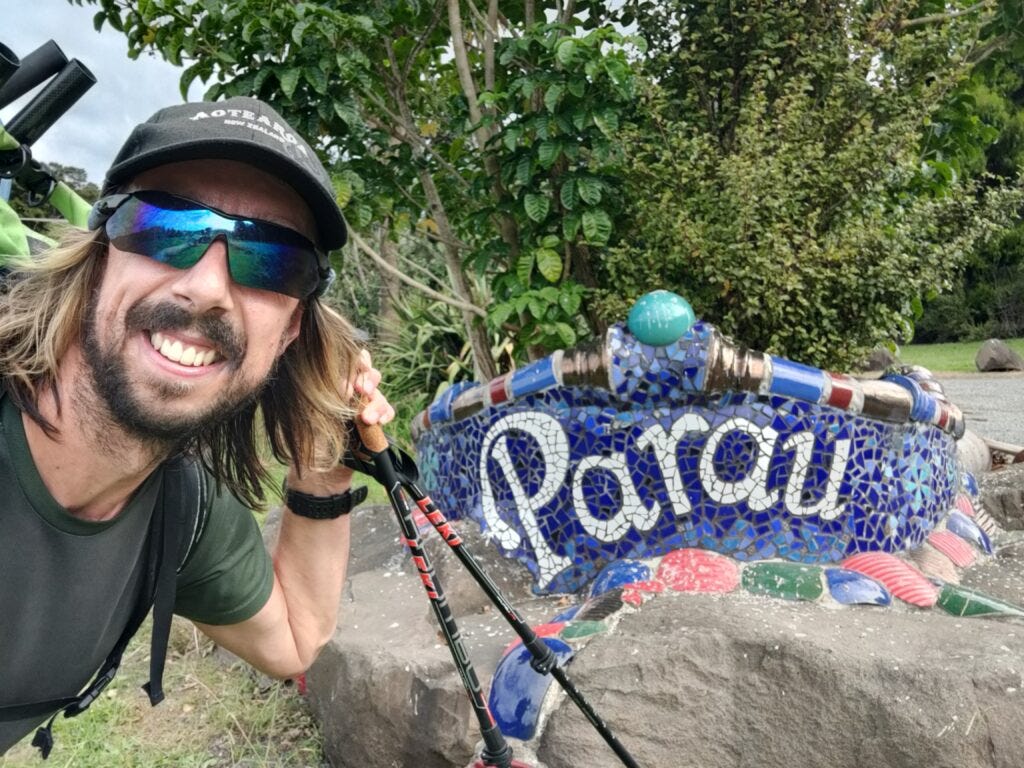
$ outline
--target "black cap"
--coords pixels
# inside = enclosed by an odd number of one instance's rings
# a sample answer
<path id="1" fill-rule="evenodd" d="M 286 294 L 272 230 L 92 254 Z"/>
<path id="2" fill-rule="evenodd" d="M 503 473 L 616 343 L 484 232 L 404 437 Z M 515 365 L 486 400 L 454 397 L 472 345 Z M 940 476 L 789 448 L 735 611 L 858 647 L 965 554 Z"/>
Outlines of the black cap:
<path id="1" fill-rule="evenodd" d="M 187 103 L 162 109 L 134 129 L 119 152 L 104 181 L 103 194 L 114 192 L 143 171 L 170 163 L 202 159 L 227 159 L 249 164 L 278 177 L 293 187 L 309 206 L 317 223 L 320 246 L 326 250 L 338 248 L 347 241 L 346 226 L 329 177 L 313 150 L 269 104 L 250 97 L 234 97 L 223 101 Z"/>

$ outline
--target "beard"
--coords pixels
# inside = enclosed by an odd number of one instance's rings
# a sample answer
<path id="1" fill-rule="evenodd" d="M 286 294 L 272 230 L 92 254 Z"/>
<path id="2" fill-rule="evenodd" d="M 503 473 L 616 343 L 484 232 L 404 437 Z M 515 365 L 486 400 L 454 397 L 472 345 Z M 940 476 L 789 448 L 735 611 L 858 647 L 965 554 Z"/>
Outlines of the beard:
<path id="1" fill-rule="evenodd" d="M 242 379 L 238 376 L 246 348 L 246 338 L 218 315 L 196 315 L 175 304 L 139 302 L 131 307 L 125 317 L 124 332 L 105 347 L 100 341 L 97 326 L 97 306 L 95 293 L 87 309 L 82 336 L 82 347 L 93 390 L 113 421 L 130 435 L 150 443 L 182 446 L 215 429 L 255 403 L 274 372 L 261 380 Z M 119 347 L 123 349 L 125 340 L 134 332 L 162 332 L 187 329 L 195 331 L 215 344 L 224 363 L 235 375 L 236 383 L 227 387 L 204 408 L 190 410 L 186 413 L 174 413 L 172 408 L 160 408 L 161 402 L 170 405 L 191 392 L 193 387 L 188 381 L 150 381 L 146 387 L 152 394 L 149 402 L 143 399 L 140 392 L 142 385 L 130 377 Z"/>

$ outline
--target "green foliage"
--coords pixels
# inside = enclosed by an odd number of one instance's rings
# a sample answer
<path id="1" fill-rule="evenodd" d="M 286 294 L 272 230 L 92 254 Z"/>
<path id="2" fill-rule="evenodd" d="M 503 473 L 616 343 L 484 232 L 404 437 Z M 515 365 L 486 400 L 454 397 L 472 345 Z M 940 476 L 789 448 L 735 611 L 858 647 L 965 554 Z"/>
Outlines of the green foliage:
<path id="1" fill-rule="evenodd" d="M 483 215 L 504 213 L 514 221 L 517 236 L 513 243 L 498 234 L 478 246 L 475 263 L 500 267 L 491 282 L 493 301 L 488 311 L 492 327 L 501 328 L 517 349 L 548 350 L 570 346 L 595 330 L 579 312 L 588 288 L 595 288 L 590 261 L 611 241 L 616 220 L 621 216 L 621 173 L 623 158 L 617 130 L 635 97 L 635 84 L 625 47 L 636 42 L 605 26 L 581 34 L 572 26 L 552 23 L 533 25 L 517 37 L 504 40 L 497 51 L 502 74 L 493 92 L 485 95 L 487 102 L 503 120 L 488 147 L 500 174 L 502 196 Z"/>
<path id="2" fill-rule="evenodd" d="M 629 4 L 645 13 L 635 17 L 654 54 L 649 66 L 661 85 L 650 87 L 640 111 L 644 119 L 628 129 L 632 147 L 627 191 L 632 225 L 630 235 L 609 260 L 610 289 L 603 293 L 603 309 L 610 316 L 620 316 L 634 296 L 656 287 L 672 288 L 692 300 L 697 312 L 746 344 L 824 367 L 848 367 L 879 342 L 909 339 L 922 295 L 948 286 L 977 244 L 1008 221 L 1021 195 L 996 188 L 980 199 L 962 178 L 943 178 L 940 188 L 924 181 L 935 169 L 921 163 L 921 129 L 941 99 L 968 71 L 960 52 L 976 41 L 980 21 L 964 15 L 941 25 L 907 25 L 896 10 L 796 0 L 745 4 L 682 2 Z"/>
<path id="3" fill-rule="evenodd" d="M 209 84 L 207 97 L 251 93 L 271 102 L 315 140 L 328 162 L 337 161 L 336 185 L 349 222 L 360 231 L 387 217 L 394 236 L 434 237 L 444 245 L 454 295 L 491 309 L 490 330 L 504 333 L 520 358 L 526 351 L 563 346 L 593 331 L 593 317 L 579 310 L 587 289 L 595 287 L 591 259 L 612 240 L 620 213 L 618 129 L 633 92 L 632 70 L 624 52 L 629 41 L 602 22 L 602 3 L 578 2 L 578 17 L 528 24 L 521 8 L 503 8 L 505 29 L 499 37 L 481 21 L 487 9 L 463 10 L 465 21 L 453 21 L 443 4 L 421 4 L 415 1 L 265 3 L 260 0 L 220 3 L 159 0 L 127 4 L 120 0 L 89 0 L 99 6 L 96 24 L 110 23 L 127 35 L 131 56 L 151 48 L 183 67 L 182 90 L 197 78 Z M 493 294 L 469 296 L 464 285 L 477 283 L 480 274 Z M 452 52 L 456 38 L 468 48 L 465 72 Z M 494 46 L 497 63 L 485 56 L 484 46 Z M 465 317 L 466 333 L 472 338 L 474 321 Z"/>
<path id="4" fill-rule="evenodd" d="M 70 0 L 99 6 L 96 21 L 124 31 L 133 57 L 151 49 L 184 66 L 183 87 L 198 77 L 211 97 L 249 92 L 271 102 L 315 142 L 334 172 L 339 200 L 357 232 L 385 224 L 392 242 L 416 237 L 443 260 L 451 294 L 488 312 L 485 328 L 473 312 L 461 313 L 462 337 L 470 341 L 477 375 L 495 373 L 495 349 L 512 349 L 513 361 L 576 343 L 623 316 L 633 298 L 650 288 L 675 288 L 693 301 L 698 311 L 747 343 L 820 364 L 844 365 L 881 340 L 908 337 L 924 296 L 949 288 L 978 243 L 1004 225 L 1017 198 L 985 182 L 973 188 L 968 179 L 982 169 L 1008 176 L 1024 139 L 1024 125 L 1005 103 L 1023 39 L 1020 0 L 922 0 L 909 4 L 830 0 L 652 1 L 503 4 L 498 22 L 488 21 L 488 5 L 470 0 L 451 6 L 407 0 L 293 2 L 181 0 Z M 1009 160 L 998 167 L 994 146 Z"/>
<path id="5" fill-rule="evenodd" d="M 987 172 L 992 179 L 1016 179 L 1024 170 L 1024 64 L 1011 46 L 991 53 L 969 80 L 962 84 L 938 114 L 924 145 L 926 153 L 946 151 L 952 167 L 974 173 Z M 925 304 L 924 313 L 917 326 L 916 337 L 922 341 L 947 341 L 995 336 L 1004 338 L 1024 335 L 1024 224 L 1018 219 L 1017 224 L 974 252 L 948 294 L 937 296 Z M 1024 38 L 1024 24 L 1020 24 L 1017 37 Z M 986 133 L 979 137 L 979 125 Z"/>
<path id="6" fill-rule="evenodd" d="M 389 399 L 395 405 L 396 415 L 393 428 L 389 428 L 389 434 L 402 446 L 408 449 L 412 447 L 409 428 L 413 418 L 454 381 L 469 378 L 472 368 L 468 347 L 462 337 L 458 313 L 443 303 L 424 299 L 420 294 L 409 293 L 394 303 L 398 319 L 396 335 L 379 340 L 374 349 L 374 364 L 381 370 Z"/>

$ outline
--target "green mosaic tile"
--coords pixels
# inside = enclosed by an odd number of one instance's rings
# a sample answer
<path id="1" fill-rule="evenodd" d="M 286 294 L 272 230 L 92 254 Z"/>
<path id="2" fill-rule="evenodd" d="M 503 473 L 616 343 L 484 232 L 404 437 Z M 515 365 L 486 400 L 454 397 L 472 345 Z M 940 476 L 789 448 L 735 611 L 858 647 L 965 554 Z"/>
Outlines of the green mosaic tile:
<path id="1" fill-rule="evenodd" d="M 943 610 L 955 616 L 1004 615 L 1024 617 L 1024 609 L 967 587 L 947 583 L 942 586 L 937 603 Z"/>
<path id="2" fill-rule="evenodd" d="M 583 620 L 573 622 L 564 628 L 559 636 L 564 639 L 571 639 L 580 638 L 603 632 L 607 630 L 606 622 L 598 621 L 594 621 Z"/>
<path id="3" fill-rule="evenodd" d="M 796 563 L 774 562 L 748 564 L 742 571 L 741 582 L 745 590 L 753 594 L 765 595 L 790 600 L 800 600 L 813 601 L 819 599 L 824 591 L 821 567 L 804 565 Z"/>

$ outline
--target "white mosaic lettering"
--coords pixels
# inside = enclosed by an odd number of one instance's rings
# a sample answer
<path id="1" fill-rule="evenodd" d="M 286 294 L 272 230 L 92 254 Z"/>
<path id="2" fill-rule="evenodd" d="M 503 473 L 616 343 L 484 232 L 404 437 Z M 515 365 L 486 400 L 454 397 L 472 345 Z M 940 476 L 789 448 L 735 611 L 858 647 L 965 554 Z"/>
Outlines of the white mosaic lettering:
<path id="1" fill-rule="evenodd" d="M 514 506 L 536 556 L 539 571 L 538 586 L 544 587 L 562 571 L 573 564 L 571 558 L 554 554 L 539 528 L 536 513 L 552 500 L 565 480 L 568 470 L 569 445 L 564 431 L 555 417 L 539 412 L 517 412 L 501 418 L 491 426 L 482 443 L 479 468 L 480 474 L 482 511 L 491 536 L 506 550 L 511 550 L 520 544 L 521 538 L 516 529 L 500 517 L 487 468 L 489 455 L 495 459 L 512 491 Z M 518 478 L 506 441 L 500 439 L 512 430 L 521 430 L 532 436 L 540 445 L 540 455 L 545 471 L 541 486 L 533 496 L 528 496 Z"/>
<path id="2" fill-rule="evenodd" d="M 223 117 L 227 114 L 225 110 L 221 109 L 211 111 L 210 115 L 214 117 Z"/>
<path id="3" fill-rule="evenodd" d="M 735 504 L 746 499 L 749 509 L 755 511 L 765 511 L 776 501 L 766 488 L 772 451 L 778 437 L 778 432 L 770 427 L 759 427 L 748 419 L 737 417 L 732 417 L 723 422 L 712 432 L 701 454 L 699 473 L 704 490 L 712 500 L 722 504 Z M 713 459 L 721 440 L 728 434 L 735 431 L 744 432 L 754 438 L 758 453 L 753 467 L 743 479 L 736 481 L 723 481 L 715 472 Z"/>
<path id="4" fill-rule="evenodd" d="M 705 418 L 688 412 L 675 421 L 671 428 L 671 432 L 667 432 L 660 424 L 654 424 L 642 433 L 636 444 L 638 450 L 646 450 L 649 446 L 653 448 L 661 470 L 672 510 L 677 517 L 685 516 L 693 510 L 681 476 L 676 452 L 679 442 L 690 432 L 707 432 L 711 427 Z"/>
<path id="5" fill-rule="evenodd" d="M 802 505 L 802 492 L 812 467 L 812 456 L 815 440 L 814 436 L 810 431 L 792 434 L 783 445 L 784 450 L 795 449 L 794 465 L 789 475 L 784 495 L 784 500 L 787 511 L 794 516 L 803 517 L 817 515 L 824 521 L 834 520 L 843 513 L 846 505 L 840 505 L 838 500 L 840 483 L 845 473 L 849 458 L 851 442 L 849 439 L 835 441 L 834 454 L 825 492 L 822 498 L 813 505 Z"/>
<path id="6" fill-rule="evenodd" d="M 656 522 L 660 513 L 659 505 L 653 504 L 651 510 L 644 506 L 632 481 L 626 461 L 622 454 L 613 454 L 609 456 L 588 456 L 579 463 L 572 483 L 573 506 L 580 523 L 588 533 L 605 542 L 615 542 L 627 533 L 631 525 L 642 531 L 649 530 Z M 582 483 L 588 471 L 604 469 L 613 474 L 621 489 L 622 495 L 622 505 L 613 517 L 606 519 L 595 518 L 590 512 L 583 495 Z"/>

